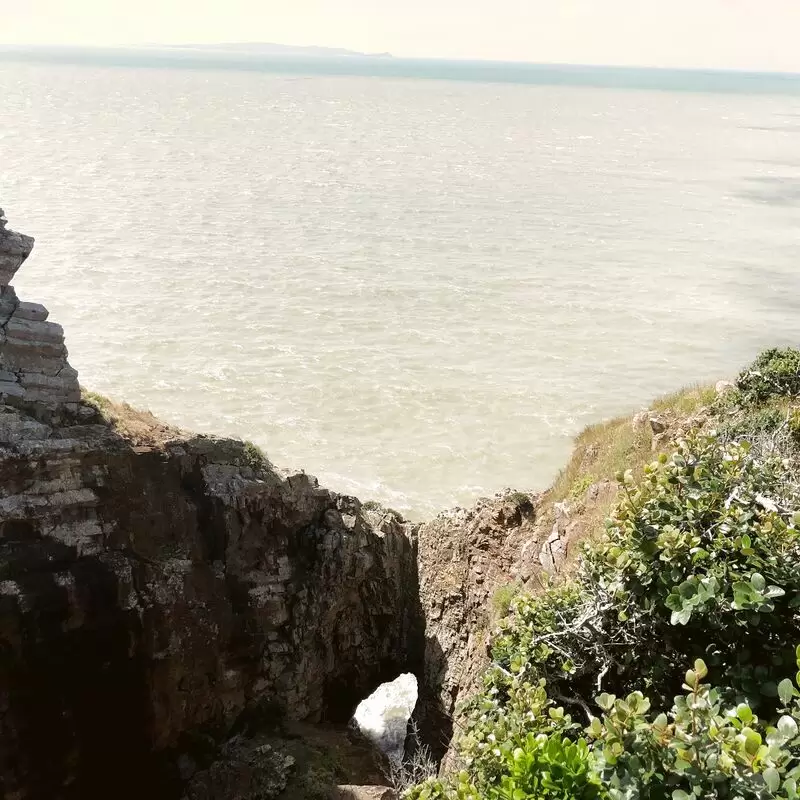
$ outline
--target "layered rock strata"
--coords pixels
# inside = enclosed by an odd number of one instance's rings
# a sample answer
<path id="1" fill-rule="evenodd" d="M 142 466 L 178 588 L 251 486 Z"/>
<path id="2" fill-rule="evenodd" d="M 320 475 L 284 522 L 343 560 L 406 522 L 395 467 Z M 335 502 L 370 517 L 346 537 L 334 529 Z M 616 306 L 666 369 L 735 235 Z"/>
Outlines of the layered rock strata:
<path id="1" fill-rule="evenodd" d="M 76 374 L 67 364 L 62 328 L 49 322 L 44 307 L 18 301 L 9 282 L 31 251 L 32 239 L 6 230 L 4 218 L 0 236 L 0 275 L 3 307 L 0 394 L 0 798 L 24 800 L 206 796 L 227 800 L 222 788 L 241 800 L 270 797 L 291 779 L 299 765 L 277 745 L 274 732 L 293 720 L 346 724 L 361 699 L 402 671 L 422 672 L 422 620 L 418 601 L 415 531 L 393 514 L 364 510 L 358 500 L 328 492 L 307 474 L 280 474 L 250 444 L 185 434 L 129 409 L 81 404 Z M 268 747 L 257 737 L 270 730 Z"/>
<path id="2" fill-rule="evenodd" d="M 266 465 L 254 470 L 248 450 L 238 441 L 179 437 L 158 447 L 133 447 L 102 423 L 54 427 L 6 406 L 0 408 L 0 795 L 7 798 L 180 797 L 181 781 L 203 766 L 203 751 L 256 720 L 301 720 L 347 722 L 361 698 L 403 670 L 419 671 L 422 657 L 414 540 L 408 528 L 390 515 L 368 518 L 357 500 L 325 491 L 307 474 L 282 476 Z"/>
<path id="3" fill-rule="evenodd" d="M 77 372 L 68 364 L 63 327 L 48 320 L 48 310 L 41 304 L 19 300 L 11 282 L 17 271 L 30 254 L 34 243 L 33 238 L 7 229 L 7 220 L 0 208 L 0 401 L 23 407 L 36 412 L 38 416 L 52 416 L 80 399 L 80 391 Z"/>

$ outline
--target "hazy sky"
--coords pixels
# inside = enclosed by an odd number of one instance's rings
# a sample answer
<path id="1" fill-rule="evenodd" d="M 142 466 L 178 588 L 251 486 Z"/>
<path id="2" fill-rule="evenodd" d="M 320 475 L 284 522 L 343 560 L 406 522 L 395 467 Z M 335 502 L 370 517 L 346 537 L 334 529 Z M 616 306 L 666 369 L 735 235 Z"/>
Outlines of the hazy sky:
<path id="1" fill-rule="evenodd" d="M 369 51 L 389 51 L 396 55 L 562 62 L 769 69 L 800 72 L 800 0 L 135 0 L 9 0 L 0 13 L 0 43 L 114 44 L 255 41 L 336 46 Z"/>

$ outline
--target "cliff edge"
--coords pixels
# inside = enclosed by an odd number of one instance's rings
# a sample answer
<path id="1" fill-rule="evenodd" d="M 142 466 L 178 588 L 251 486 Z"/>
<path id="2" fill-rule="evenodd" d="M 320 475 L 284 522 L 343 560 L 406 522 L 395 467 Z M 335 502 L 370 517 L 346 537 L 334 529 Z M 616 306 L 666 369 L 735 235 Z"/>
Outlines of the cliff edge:
<path id="1" fill-rule="evenodd" d="M 67 363 L 62 328 L 48 320 L 44 307 L 19 301 L 9 281 L 31 252 L 33 239 L 7 231 L 4 217 L 0 231 L 0 274 L 3 310 L 0 394 L 0 795 L 11 800 L 118 797 L 254 798 L 323 796 L 318 776 L 304 776 L 291 795 L 292 777 L 298 773 L 297 743 L 344 737 L 344 728 L 360 699 L 401 672 L 421 673 L 422 635 L 417 586 L 415 529 L 392 514 L 365 510 L 358 500 L 322 489 L 311 475 L 279 473 L 256 448 L 238 441 L 190 435 L 126 408 L 81 400 L 76 373 Z M 335 768 L 322 781 L 355 782 Z M 299 734 L 295 725 L 313 726 Z"/>

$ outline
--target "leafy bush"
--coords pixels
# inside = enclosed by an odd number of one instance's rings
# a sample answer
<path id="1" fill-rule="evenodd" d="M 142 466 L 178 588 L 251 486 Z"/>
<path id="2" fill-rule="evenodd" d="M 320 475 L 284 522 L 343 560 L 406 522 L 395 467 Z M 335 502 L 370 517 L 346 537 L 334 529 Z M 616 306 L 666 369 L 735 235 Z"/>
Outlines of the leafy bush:
<path id="1" fill-rule="evenodd" d="M 510 680 L 504 700 L 493 680 L 499 676 L 490 674 L 487 678 L 487 691 L 476 700 L 470 712 L 468 732 L 462 741 L 461 755 L 466 768 L 448 781 L 432 779 L 411 790 L 406 796 L 415 800 L 523 800 L 527 798 L 562 800 L 591 800 L 607 797 L 592 761 L 589 746 L 584 738 L 569 735 L 579 728 L 561 708 L 556 708 L 545 692 L 544 682 L 530 683 L 520 677 Z"/>
<path id="2" fill-rule="evenodd" d="M 731 440 L 745 439 L 750 440 L 763 435 L 775 433 L 787 419 L 783 409 L 774 405 L 752 408 L 746 405 L 741 408 L 732 409 L 720 426 L 720 434 L 725 438 Z"/>
<path id="3" fill-rule="evenodd" d="M 623 699 L 604 693 L 594 699 L 603 716 L 593 716 L 587 728 L 580 732 L 561 708 L 554 708 L 545 695 L 543 682 L 531 689 L 533 702 L 528 710 L 516 703 L 515 717 L 530 729 L 526 733 L 506 729 L 504 739 L 493 732 L 484 736 L 484 753 L 475 758 L 468 749 L 477 745 L 474 737 L 468 744 L 464 770 L 447 780 L 431 779 L 405 793 L 407 800 L 521 800 L 605 798 L 612 800 L 711 800 L 722 797 L 734 800 L 797 799 L 800 776 L 800 691 L 790 678 L 779 683 L 781 711 L 774 724 L 763 723 L 748 704 L 725 705 L 726 690 L 716 689 L 702 682 L 709 672 L 705 663 L 699 659 L 686 674 L 682 694 L 675 697 L 670 711 L 650 715 L 651 703 L 641 692 L 633 692 Z M 469 732 L 486 727 L 486 721 L 502 717 L 496 699 L 490 713 L 471 714 Z M 521 692 L 525 684 L 518 682 L 511 696 Z M 484 705 L 491 702 L 491 693 L 484 698 Z M 800 646 L 795 659 L 800 668 Z M 541 713 L 547 710 L 546 725 Z"/>
<path id="4" fill-rule="evenodd" d="M 603 685 L 621 693 L 644 687 L 662 706 L 674 693 L 681 665 L 701 656 L 713 667 L 724 669 L 739 696 L 759 703 L 759 697 L 774 697 L 775 675 L 783 675 L 791 662 L 793 642 L 800 638 L 800 533 L 797 527 L 800 517 L 791 512 L 795 488 L 787 479 L 785 463 L 779 458 L 753 457 L 747 442 L 725 443 L 713 434 L 697 434 L 679 444 L 676 452 L 645 468 L 643 479 L 637 487 L 629 474 L 623 477 L 624 497 L 607 524 L 607 537 L 587 550 L 579 577 L 536 597 L 517 597 L 495 643 L 494 656 L 498 664 L 512 673 L 530 663 L 555 691 L 588 701 Z"/>
<path id="5" fill-rule="evenodd" d="M 671 711 L 648 719 L 650 701 L 637 691 L 623 700 L 610 695 L 600 695 L 596 701 L 603 711 L 603 717 L 593 719 L 586 732 L 592 743 L 591 753 L 595 767 L 602 777 L 612 799 L 637 798 L 648 800 L 703 798 L 797 798 L 797 780 L 800 775 L 800 738 L 798 732 L 800 706 L 796 703 L 778 718 L 775 725 L 764 725 L 746 703 L 725 707 L 722 692 L 702 682 L 708 673 L 705 663 L 699 659 L 686 674 L 683 695 L 676 696 Z M 784 706 L 798 693 L 790 679 L 781 682 Z"/>
<path id="6" fill-rule="evenodd" d="M 797 528 L 800 516 L 793 513 L 795 488 L 787 481 L 786 466 L 782 459 L 753 457 L 747 442 L 722 443 L 715 435 L 698 435 L 679 444 L 676 453 L 647 468 L 639 488 L 625 481 L 625 498 L 608 524 L 608 537 L 587 556 L 587 581 L 608 599 L 635 650 L 615 659 L 629 675 L 647 677 L 661 697 L 668 697 L 673 687 L 670 677 L 688 660 L 703 653 L 712 666 L 726 669 L 732 684 L 744 696 L 773 695 L 774 675 L 784 673 L 792 658 L 791 647 L 800 634 L 800 534 Z"/>
<path id="7" fill-rule="evenodd" d="M 774 396 L 794 397 L 800 395 L 800 350 L 792 348 L 781 349 L 774 348 L 762 352 L 752 364 L 739 375 L 736 382 L 737 387 L 748 402 L 760 403 Z"/>
<path id="8" fill-rule="evenodd" d="M 463 770 L 447 780 L 428 780 L 406 795 L 414 800 L 533 800 L 537 798 L 597 797 L 611 800 L 800 799 L 796 786 L 800 776 L 800 690 L 786 675 L 800 664 L 800 542 L 797 432 L 800 418 L 785 397 L 800 390 L 800 351 L 767 351 L 740 379 L 740 386 L 713 409 L 720 434 L 706 426 L 674 444 L 673 452 L 644 467 L 638 481 L 630 469 L 619 475 L 622 498 L 608 520 L 604 539 L 587 546 L 577 575 L 536 595 L 516 594 L 494 640 L 492 665 L 482 690 L 466 707 L 465 725 L 457 744 Z M 717 689 L 702 683 L 710 668 L 717 677 Z M 687 662 L 695 665 L 680 681 Z M 589 724 L 583 729 L 572 714 Z"/>

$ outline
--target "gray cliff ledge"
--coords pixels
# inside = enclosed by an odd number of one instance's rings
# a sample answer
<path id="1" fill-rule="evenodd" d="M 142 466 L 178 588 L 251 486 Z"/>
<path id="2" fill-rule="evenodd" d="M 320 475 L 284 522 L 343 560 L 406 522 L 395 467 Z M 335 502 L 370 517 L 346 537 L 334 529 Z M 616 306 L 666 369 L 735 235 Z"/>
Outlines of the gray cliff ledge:
<path id="1" fill-rule="evenodd" d="M 0 402 L 19 407 L 36 414 L 39 418 L 52 419 L 63 411 L 76 411 L 80 395 L 77 372 L 68 364 L 63 327 L 48 320 L 48 309 L 37 303 L 19 301 L 11 282 L 18 270 L 32 252 L 34 238 L 7 229 L 7 221 L 0 207 Z"/>

